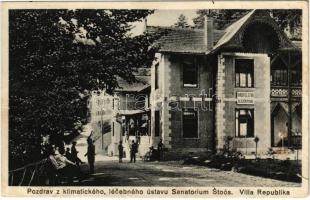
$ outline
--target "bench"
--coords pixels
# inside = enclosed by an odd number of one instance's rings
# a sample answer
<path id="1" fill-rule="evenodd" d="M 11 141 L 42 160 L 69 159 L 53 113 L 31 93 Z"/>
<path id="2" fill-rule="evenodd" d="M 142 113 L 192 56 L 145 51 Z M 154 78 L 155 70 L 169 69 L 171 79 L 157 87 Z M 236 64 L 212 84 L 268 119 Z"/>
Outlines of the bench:
<path id="1" fill-rule="evenodd" d="M 78 176 L 71 176 L 71 177 L 66 174 L 62 173 L 62 171 L 56 169 L 49 158 L 47 158 L 47 161 L 45 167 L 46 174 L 48 179 L 49 185 L 62 185 L 64 183 L 68 183 L 73 182 L 73 179 L 76 178 L 78 179 Z M 73 178 L 72 180 L 70 179 Z"/>

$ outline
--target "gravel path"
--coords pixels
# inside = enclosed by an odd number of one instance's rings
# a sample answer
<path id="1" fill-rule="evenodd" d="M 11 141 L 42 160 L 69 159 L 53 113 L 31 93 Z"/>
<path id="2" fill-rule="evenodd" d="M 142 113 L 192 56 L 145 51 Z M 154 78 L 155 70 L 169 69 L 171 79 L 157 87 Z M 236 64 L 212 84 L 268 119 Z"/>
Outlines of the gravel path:
<path id="1" fill-rule="evenodd" d="M 100 161 L 95 163 L 95 174 L 88 176 L 78 185 L 99 186 L 171 186 L 200 186 L 211 187 L 215 186 L 244 187 L 248 186 L 253 187 L 257 186 L 266 187 L 298 187 L 302 184 L 275 180 L 228 171 L 222 171 L 201 166 L 183 165 L 177 162 L 147 162 L 137 161 L 137 163 L 129 163 L 126 161 L 122 163 L 119 163 L 115 160 L 107 160 L 105 161 Z M 87 169 L 86 166 L 82 166 L 83 171 Z"/>

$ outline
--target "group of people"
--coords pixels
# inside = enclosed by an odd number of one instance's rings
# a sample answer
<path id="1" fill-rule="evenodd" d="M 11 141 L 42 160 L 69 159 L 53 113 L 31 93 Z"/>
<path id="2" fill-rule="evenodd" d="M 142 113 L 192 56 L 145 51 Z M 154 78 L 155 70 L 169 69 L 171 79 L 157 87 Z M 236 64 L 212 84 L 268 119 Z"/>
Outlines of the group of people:
<path id="1" fill-rule="evenodd" d="M 80 166 L 83 162 L 81 160 L 78 156 L 78 152 L 76 148 L 76 144 L 75 140 L 72 144 L 71 148 L 67 147 L 68 148 L 58 148 L 54 146 L 50 146 L 49 150 L 49 155 L 48 157 L 53 169 L 55 170 L 55 174 L 60 174 L 68 177 L 70 182 L 73 180 L 73 177 L 77 177 L 80 181 L 81 175 Z M 89 170 L 92 175 L 94 173 L 95 153 L 95 145 L 90 135 L 87 139 L 88 148 L 87 149 L 87 153 L 83 156 L 87 156 L 89 166 Z M 157 151 L 151 146 L 149 152 L 150 156 L 159 161 L 163 159 L 163 151 L 164 147 L 161 138 L 157 146 Z M 138 145 L 133 139 L 130 145 L 130 163 L 136 162 L 136 155 L 138 152 Z M 124 150 L 123 143 L 124 142 L 120 141 L 118 146 L 119 156 L 119 162 L 122 162 L 124 155 Z"/>
<path id="2" fill-rule="evenodd" d="M 94 173 L 95 154 L 95 146 L 91 137 L 88 137 L 87 142 L 88 146 L 87 151 L 84 156 L 86 157 L 87 156 L 88 163 L 89 165 L 89 169 L 90 173 Z M 78 152 L 76 149 L 76 143 L 75 140 L 72 144 L 71 149 L 70 148 L 66 148 L 65 157 L 69 160 L 75 163 L 78 167 L 83 163 L 79 157 L 78 156 Z"/>
<path id="3" fill-rule="evenodd" d="M 156 158 L 159 162 L 160 161 L 163 159 L 163 152 L 164 146 L 161 138 L 157 146 L 157 150 L 158 154 L 159 155 L 155 156 L 155 151 L 153 147 L 150 147 L 150 152 L 147 152 L 153 157 L 158 157 Z M 130 145 L 130 163 L 134 162 L 135 164 L 136 160 L 136 154 L 138 151 L 138 146 L 137 144 L 133 139 L 132 142 Z M 120 141 L 118 146 L 119 156 L 119 162 L 121 163 L 124 156 L 124 150 L 123 143 L 124 142 Z"/>
<path id="4" fill-rule="evenodd" d="M 136 162 L 136 154 L 138 151 L 138 147 L 137 143 L 133 140 L 132 139 L 132 144 L 130 146 L 130 162 Z M 124 158 L 124 149 L 122 141 L 120 141 L 118 146 L 119 156 L 119 160 L 120 164 L 122 161 L 123 156 Z"/>
<path id="5" fill-rule="evenodd" d="M 84 163 L 79 159 L 78 154 L 79 153 L 76 148 L 76 144 L 75 140 L 72 144 L 71 148 L 59 148 L 54 146 L 50 146 L 48 152 L 49 150 L 49 154 L 48 158 L 50 162 L 51 166 L 52 169 L 48 170 L 49 172 L 49 176 L 51 177 L 55 175 L 56 173 L 62 176 L 64 176 L 68 177 L 69 182 L 72 182 L 73 178 L 73 177 L 77 177 L 80 181 L 81 177 L 80 164 Z M 89 165 L 89 169 L 91 174 L 94 173 L 95 151 L 95 147 L 91 138 L 92 137 L 88 137 L 87 141 L 88 145 L 87 152 L 84 156 L 87 156 L 88 161 Z"/>
<path id="6" fill-rule="evenodd" d="M 73 162 L 78 166 L 80 166 L 80 165 L 82 162 L 78 156 L 78 151 L 76 149 L 76 142 L 74 142 L 76 141 L 72 142 L 71 150 L 68 146 L 66 149 L 65 153 L 65 157 L 69 160 Z"/>
<path id="7" fill-rule="evenodd" d="M 50 162 L 49 161 L 51 167 L 47 170 L 49 177 L 50 182 L 55 182 L 56 174 L 61 175 L 59 176 L 64 176 L 68 177 L 69 184 L 73 181 L 73 177 L 77 177 L 80 181 L 81 175 L 79 166 L 80 162 L 75 162 L 74 163 L 72 153 L 69 160 L 66 156 L 66 153 L 64 149 L 65 148 L 56 148 L 55 146 L 51 146 L 49 150 L 49 156 L 48 158 Z"/>

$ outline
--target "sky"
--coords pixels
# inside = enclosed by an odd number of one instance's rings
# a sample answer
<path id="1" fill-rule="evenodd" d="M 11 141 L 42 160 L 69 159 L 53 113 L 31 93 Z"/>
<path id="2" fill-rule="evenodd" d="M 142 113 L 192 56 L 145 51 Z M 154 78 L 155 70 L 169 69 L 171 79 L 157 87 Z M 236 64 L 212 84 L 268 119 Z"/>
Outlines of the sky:
<path id="1" fill-rule="evenodd" d="M 177 21 L 178 17 L 182 14 L 186 16 L 188 24 L 193 26 L 193 22 L 192 19 L 196 17 L 197 16 L 196 11 L 197 10 L 174 10 L 168 9 L 170 10 L 156 10 L 153 14 L 148 16 L 147 19 L 147 25 L 150 26 L 170 26 L 174 25 Z M 141 34 L 144 30 L 144 26 L 145 26 L 144 22 L 140 22 L 138 23 L 134 23 L 132 24 L 136 27 L 132 30 L 132 35 L 137 35 Z"/>
<path id="2" fill-rule="evenodd" d="M 147 24 L 151 26 L 170 26 L 177 22 L 178 17 L 182 14 L 185 15 L 188 20 L 189 21 L 187 21 L 189 25 L 193 25 L 193 23 L 192 19 L 196 17 L 197 16 L 196 11 L 197 10 L 156 10 L 153 15 L 148 16 L 147 20 Z"/>

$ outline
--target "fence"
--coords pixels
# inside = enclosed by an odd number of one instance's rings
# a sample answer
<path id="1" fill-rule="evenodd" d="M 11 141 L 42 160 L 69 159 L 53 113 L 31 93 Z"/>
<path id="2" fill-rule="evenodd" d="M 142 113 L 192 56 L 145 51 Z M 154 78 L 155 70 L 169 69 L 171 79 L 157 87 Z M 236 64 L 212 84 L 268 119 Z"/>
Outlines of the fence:
<path id="1" fill-rule="evenodd" d="M 9 171 L 9 186 L 27 186 L 44 185 L 46 180 L 47 180 L 46 171 L 46 165 L 48 161 L 48 159 L 43 159 L 43 160 L 33 163 L 27 165 L 20 168 Z"/>

